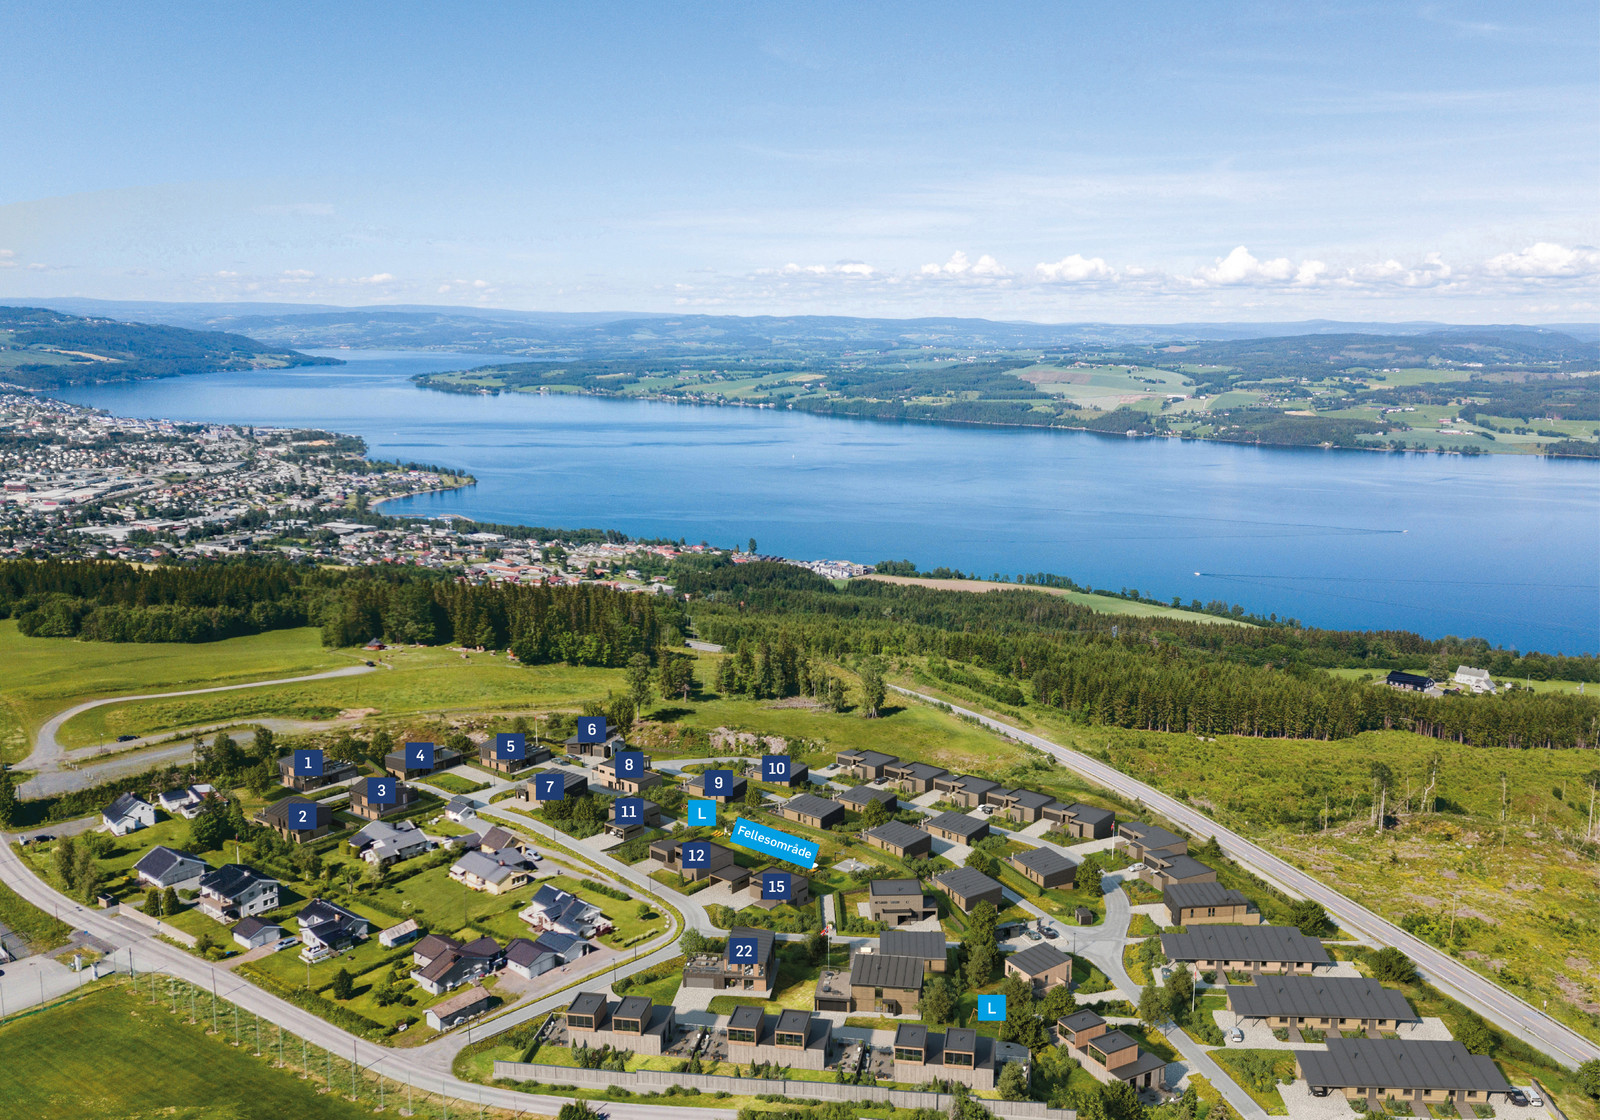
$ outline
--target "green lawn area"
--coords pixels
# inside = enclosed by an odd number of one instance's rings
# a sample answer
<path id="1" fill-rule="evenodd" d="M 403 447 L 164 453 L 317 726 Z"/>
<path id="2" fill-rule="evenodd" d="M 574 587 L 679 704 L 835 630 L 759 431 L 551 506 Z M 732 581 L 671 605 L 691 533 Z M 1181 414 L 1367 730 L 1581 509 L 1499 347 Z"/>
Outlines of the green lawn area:
<path id="1" fill-rule="evenodd" d="M 461 774 L 447 772 L 430 775 L 421 781 L 453 794 L 470 794 L 488 788 L 488 782 L 474 780 Z"/>
<path id="2" fill-rule="evenodd" d="M 115 987 L 92 992 L 72 1002 L 0 1026 L 0 1050 L 8 1056 L 0 1065 L 0 1099 L 7 1115 L 35 1120 L 114 1120 L 162 1116 L 212 1120 L 278 1120 L 286 1116 L 313 1116 L 330 1120 L 354 1120 L 372 1115 L 371 1103 L 355 1104 L 336 1094 L 319 1093 L 316 1081 L 305 1081 L 254 1056 L 248 1047 L 236 1048 Z"/>
<path id="3" fill-rule="evenodd" d="M 802 943 L 781 942 L 778 949 L 779 968 L 776 986 L 770 1000 L 758 996 L 725 994 L 712 997 L 711 1010 L 720 1014 L 729 1014 L 734 1007 L 746 1005 L 763 1007 L 774 1014 L 783 1009 L 808 1009 L 812 1007 L 816 983 L 822 967 L 808 963 Z"/>
<path id="4" fill-rule="evenodd" d="M 1292 1082 L 1295 1076 L 1295 1059 L 1292 1051 L 1224 1048 L 1210 1051 L 1211 1056 L 1247 1094 L 1270 1115 L 1287 1115 L 1287 1109 L 1276 1086 L 1280 1082 Z"/>
<path id="5" fill-rule="evenodd" d="M 30 638 L 19 634 L 15 620 L 0 620 L 0 661 L 8 670 L 0 684 L 0 761 L 17 761 L 29 752 L 22 733 L 30 734 L 52 714 L 83 700 L 134 693 L 173 691 L 311 673 L 356 663 L 353 652 L 324 650 L 316 628 L 285 630 L 202 644 L 162 643 L 95 643 L 62 638 Z M 78 745 L 102 741 L 124 731 L 104 735 L 103 709 L 96 709 L 72 723 L 82 728 L 81 737 L 63 741 Z"/>
<path id="6" fill-rule="evenodd" d="M 33 905 L 4 885 L 0 883 L 0 923 L 22 937 L 35 952 L 46 952 L 65 944 L 72 932 L 72 927 Z"/>
<path id="7" fill-rule="evenodd" d="M 95 729 L 84 723 L 92 714 L 108 734 L 143 734 L 223 721 L 266 717 L 324 719 L 344 709 L 375 708 L 382 717 L 426 712 L 527 710 L 540 705 L 567 704 L 603 695 L 622 686 L 622 671 L 557 665 L 524 666 L 485 654 L 463 655 L 441 648 L 399 649 L 385 655 L 393 668 L 359 676 L 245 690 L 221 694 L 110 705 L 70 721 L 63 727 L 62 742 L 86 743 L 96 739 Z M 209 650 L 228 643 L 213 643 L 203 646 L 176 646 L 203 660 Z M 126 647 L 73 642 L 75 648 L 99 650 Z M 113 689 L 99 693 L 112 695 L 137 689 Z M 247 674 L 258 679 L 272 674 L 255 672 Z M 348 664 L 354 654 L 347 652 L 342 663 Z"/>
<path id="8" fill-rule="evenodd" d="M 436 931 L 452 933 L 474 927 L 488 931 L 503 943 L 514 937 L 527 935 L 528 926 L 515 917 L 538 887 L 531 884 L 505 894 L 495 895 L 475 891 L 449 878 L 449 865 L 440 865 L 389 883 L 370 893 L 376 903 L 411 917 L 427 917 Z M 384 924 L 394 924 L 391 917 Z"/>
<path id="9" fill-rule="evenodd" d="M 1029 590 L 1059 596 L 1102 613 L 1147 617 L 1160 617 L 1223 625 L 1250 625 L 1244 623 L 1183 609 L 1138 602 L 1117 597 L 1062 589 L 983 580 L 939 580 L 923 577 L 875 575 L 866 578 L 906 584 L 913 584 L 946 590 L 963 590 L 977 592 L 1009 590 Z"/>

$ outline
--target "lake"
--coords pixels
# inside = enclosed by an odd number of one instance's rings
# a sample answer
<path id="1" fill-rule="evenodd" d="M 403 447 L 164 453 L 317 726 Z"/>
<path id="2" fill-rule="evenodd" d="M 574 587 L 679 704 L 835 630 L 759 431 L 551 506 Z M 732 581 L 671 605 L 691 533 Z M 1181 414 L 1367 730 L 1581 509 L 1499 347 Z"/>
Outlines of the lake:
<path id="1" fill-rule="evenodd" d="M 912 559 L 923 569 L 945 564 L 984 576 L 1053 571 L 1092 586 L 1188 601 L 1221 599 L 1317 625 L 1481 636 L 1516 648 L 1574 652 L 1600 651 L 1600 468 L 1595 463 L 1521 456 L 1455 456 L 1261 448 L 1194 441 L 1106 437 L 1087 433 L 852 421 L 784 411 L 521 394 L 471 396 L 421 390 L 408 381 L 416 373 L 489 364 L 491 356 L 333 351 L 348 366 L 219 374 L 69 389 L 61 398 L 133 416 L 326 428 L 363 436 L 374 456 L 442 465 L 474 474 L 476 487 L 385 504 L 391 514 L 458 514 L 495 522 L 618 529 L 636 537 L 685 537 L 801 558 Z"/>

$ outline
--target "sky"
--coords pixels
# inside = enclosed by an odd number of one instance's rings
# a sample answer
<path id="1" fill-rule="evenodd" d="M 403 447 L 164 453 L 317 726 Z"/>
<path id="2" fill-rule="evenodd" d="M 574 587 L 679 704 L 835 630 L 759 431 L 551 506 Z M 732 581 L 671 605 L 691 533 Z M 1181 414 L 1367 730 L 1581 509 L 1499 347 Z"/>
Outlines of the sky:
<path id="1" fill-rule="evenodd" d="M 463 304 L 536 310 L 979 316 L 1046 321 L 1178 322 L 1328 318 L 1470 322 L 1580 322 L 1600 318 L 1600 9 L 1590 3 L 1178 3 L 672 4 L 380 3 L 229 5 L 10 1 L 0 9 L 0 300 L 70 296 L 141 300 Z"/>

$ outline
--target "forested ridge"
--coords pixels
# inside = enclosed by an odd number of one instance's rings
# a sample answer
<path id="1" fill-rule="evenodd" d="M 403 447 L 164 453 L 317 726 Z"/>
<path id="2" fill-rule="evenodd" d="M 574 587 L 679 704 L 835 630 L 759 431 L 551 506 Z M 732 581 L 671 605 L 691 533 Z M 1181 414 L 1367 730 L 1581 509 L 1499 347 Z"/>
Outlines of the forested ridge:
<path id="1" fill-rule="evenodd" d="M 1366 730 L 1395 727 L 1484 746 L 1594 747 L 1600 738 L 1600 702 L 1589 696 L 1516 690 L 1497 697 L 1428 697 L 1330 675 L 1326 667 L 1385 669 L 1436 659 L 1465 661 L 1502 676 L 1593 681 L 1600 675 L 1598 659 L 1496 651 L 1480 640 L 1429 639 L 1404 631 L 1354 632 L 1279 626 L 1248 628 L 1166 618 L 1103 615 L 1065 599 L 1024 590 L 979 594 L 856 580 L 841 589 L 791 566 L 759 563 L 682 572 L 677 587 L 691 595 L 689 609 L 699 636 L 727 646 L 753 669 L 732 681 L 741 692 L 778 695 L 776 682 L 805 682 L 810 661 L 926 657 L 930 674 L 1012 705 L 1052 705 L 1082 722 L 1151 730 L 1339 740 Z"/>
<path id="2" fill-rule="evenodd" d="M 142 569 L 119 563 L 0 561 L 0 617 L 15 617 L 22 634 L 40 637 L 74 637 L 95 641 L 200 642 L 304 625 L 319 626 L 327 646 L 358 645 L 374 639 L 428 645 L 453 644 L 511 649 L 524 664 L 565 662 L 618 667 L 638 652 L 653 657 L 660 646 L 680 641 L 676 603 L 593 585 L 558 587 L 468 584 L 415 568 L 322 569 L 267 562 L 234 561 Z"/>

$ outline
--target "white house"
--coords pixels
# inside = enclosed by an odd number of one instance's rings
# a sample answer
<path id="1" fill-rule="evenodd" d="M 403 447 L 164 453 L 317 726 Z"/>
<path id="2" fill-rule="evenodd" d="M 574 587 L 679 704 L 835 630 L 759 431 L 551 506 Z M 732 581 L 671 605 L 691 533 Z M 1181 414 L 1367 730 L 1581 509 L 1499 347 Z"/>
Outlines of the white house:
<path id="1" fill-rule="evenodd" d="M 112 834 L 119 837 L 155 824 L 155 807 L 130 793 L 123 793 L 102 811 L 102 820 L 105 827 Z"/>
<path id="2" fill-rule="evenodd" d="M 282 939 L 284 934 L 282 927 L 255 917 L 249 917 L 240 921 L 232 931 L 233 940 L 244 949 L 248 950 L 275 943 Z"/>
<path id="3" fill-rule="evenodd" d="M 476 811 L 476 804 L 471 798 L 464 795 L 460 795 L 451 799 L 447 804 L 444 815 L 450 820 L 458 823 L 463 822 L 475 815 Z"/>
<path id="4" fill-rule="evenodd" d="M 371 923 L 356 913 L 322 898 L 314 898 L 297 914 L 296 919 L 303 945 L 301 959 L 313 962 L 347 951 L 370 935 Z"/>
<path id="5" fill-rule="evenodd" d="M 211 869 L 204 861 L 189 852 L 164 846 L 157 846 L 143 856 L 133 867 L 140 882 L 147 887 L 164 890 L 169 887 L 181 890 L 197 890 L 200 879 Z"/>
<path id="6" fill-rule="evenodd" d="M 201 876 L 198 886 L 199 894 L 198 904 L 200 911 L 218 922 L 229 923 L 274 909 L 278 906 L 279 883 L 247 866 L 239 864 L 229 864 Z"/>
<path id="7" fill-rule="evenodd" d="M 366 825 L 352 837 L 349 842 L 354 851 L 370 864 L 382 867 L 429 851 L 433 844 L 413 821 L 388 822 L 379 820 Z"/>
<path id="8" fill-rule="evenodd" d="M 1484 693 L 1495 694 L 1496 686 L 1487 670 L 1460 665 L 1453 676 L 1453 683 L 1469 689 L 1475 693 Z"/>
<path id="9" fill-rule="evenodd" d="M 584 939 L 609 931 L 613 926 L 599 908 L 567 892 L 546 884 L 540 887 L 528 905 L 518 916 L 536 931 L 560 933 Z"/>
<path id="10" fill-rule="evenodd" d="M 202 783 L 167 791 L 157 796 L 157 803 L 161 809 L 171 815 L 192 819 L 200 814 L 207 800 L 215 795 L 214 786 Z"/>
<path id="11" fill-rule="evenodd" d="M 516 938 L 506 948 L 506 969 L 526 979 L 530 979 L 575 960 L 596 949 L 592 944 L 582 939 L 561 933 L 544 932 L 535 940 Z"/>

